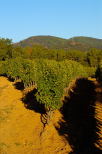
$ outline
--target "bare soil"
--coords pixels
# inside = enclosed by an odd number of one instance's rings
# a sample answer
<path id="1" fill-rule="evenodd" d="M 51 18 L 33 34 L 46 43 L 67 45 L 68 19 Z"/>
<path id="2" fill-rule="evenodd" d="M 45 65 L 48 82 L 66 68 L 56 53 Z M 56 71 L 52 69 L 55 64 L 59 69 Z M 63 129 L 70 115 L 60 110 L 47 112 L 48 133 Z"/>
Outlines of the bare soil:
<path id="1" fill-rule="evenodd" d="M 22 91 L 15 89 L 13 82 L 8 81 L 8 79 L 4 77 L 0 77 L 0 154 L 67 154 L 71 151 L 71 147 L 70 146 L 64 137 L 59 135 L 57 129 L 56 131 L 55 125 L 58 126 L 58 122 L 61 118 L 62 116 L 59 111 L 55 111 L 54 114 L 52 121 L 49 125 L 45 127 L 44 132 L 43 129 L 43 125 L 40 118 L 40 113 L 35 112 L 32 110 L 26 109 L 23 104 L 21 99 L 22 97 Z M 97 96 L 96 109 L 96 116 L 102 123 L 102 88 L 98 85 L 96 81 L 94 79 L 94 81 L 96 85 Z M 100 127 L 100 137 L 102 137 L 102 127 Z M 101 144 L 102 144 L 102 140 L 100 139 Z"/>
<path id="2" fill-rule="evenodd" d="M 8 81 L 8 79 L 4 77 L 0 77 L 0 154 L 65 154 L 69 153 L 70 149 L 70 147 L 64 137 L 60 136 L 54 126 L 61 117 L 61 115 L 57 110 L 54 114 L 54 119 L 52 119 L 52 123 L 49 124 L 45 129 L 43 133 L 42 134 L 43 129 L 43 125 L 41 122 L 40 117 L 40 113 L 37 113 L 31 110 L 25 108 L 24 105 L 21 100 L 22 96 L 22 92 L 21 91 L 14 88 L 13 83 L 13 82 Z"/>

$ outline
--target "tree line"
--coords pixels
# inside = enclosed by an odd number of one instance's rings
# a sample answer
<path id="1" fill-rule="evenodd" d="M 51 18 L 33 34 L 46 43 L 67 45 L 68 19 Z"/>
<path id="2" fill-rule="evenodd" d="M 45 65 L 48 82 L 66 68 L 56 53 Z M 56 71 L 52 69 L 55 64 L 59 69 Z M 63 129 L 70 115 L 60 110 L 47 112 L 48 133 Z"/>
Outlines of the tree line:
<path id="1" fill-rule="evenodd" d="M 65 49 L 67 50 L 59 49 L 49 49 L 43 46 L 39 45 L 34 45 L 31 47 L 24 47 L 17 46 L 12 43 L 12 40 L 8 39 L 1 38 L 0 41 L 0 60 L 4 60 L 14 58 L 21 57 L 25 59 L 35 59 L 40 58 L 47 59 L 51 59 L 59 61 L 66 60 L 64 59 L 72 60 L 76 61 L 82 64 L 87 66 L 94 67 L 98 66 L 100 62 L 102 59 L 102 50 L 97 49 L 93 48 L 89 50 L 91 51 L 85 51 L 75 50 L 69 49 L 71 50 Z"/>

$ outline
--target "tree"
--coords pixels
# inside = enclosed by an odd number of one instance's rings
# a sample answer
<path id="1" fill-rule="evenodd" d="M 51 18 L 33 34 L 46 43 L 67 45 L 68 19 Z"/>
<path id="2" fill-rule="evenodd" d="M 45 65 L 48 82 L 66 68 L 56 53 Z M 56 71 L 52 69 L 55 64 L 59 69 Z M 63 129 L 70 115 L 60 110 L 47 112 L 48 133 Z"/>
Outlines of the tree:
<path id="1" fill-rule="evenodd" d="M 8 39 L 1 38 L 0 41 L 0 60 L 4 60 L 10 58 L 12 58 L 12 47 L 13 49 L 12 44 L 12 40 Z"/>
<path id="2" fill-rule="evenodd" d="M 87 60 L 89 64 L 89 66 L 97 67 L 102 59 L 102 50 L 94 49 L 95 48 L 91 49 L 88 53 L 87 51 Z"/>

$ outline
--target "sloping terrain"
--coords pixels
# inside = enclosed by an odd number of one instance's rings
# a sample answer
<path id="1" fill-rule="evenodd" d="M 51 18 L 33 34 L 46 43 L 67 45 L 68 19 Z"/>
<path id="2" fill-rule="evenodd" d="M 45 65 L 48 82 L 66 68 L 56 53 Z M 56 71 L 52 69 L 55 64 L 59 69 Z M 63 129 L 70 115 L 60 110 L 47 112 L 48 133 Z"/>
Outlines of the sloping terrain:
<path id="1" fill-rule="evenodd" d="M 15 46 L 19 46 L 23 47 L 37 45 L 35 44 L 43 45 L 45 47 L 55 49 L 73 49 L 85 51 L 83 50 L 89 50 L 91 48 L 97 48 L 102 49 L 102 39 L 98 39 L 89 37 L 74 37 L 69 39 L 65 39 L 57 37 L 51 36 L 34 36 L 30 37 L 26 39 L 14 44 Z"/>
<path id="2" fill-rule="evenodd" d="M 82 36 L 78 37 L 74 37 L 69 40 L 72 40 L 76 42 L 82 43 L 88 46 L 89 44 L 89 47 L 98 48 L 102 49 L 102 39 L 98 39 L 90 37 L 85 37 Z"/>

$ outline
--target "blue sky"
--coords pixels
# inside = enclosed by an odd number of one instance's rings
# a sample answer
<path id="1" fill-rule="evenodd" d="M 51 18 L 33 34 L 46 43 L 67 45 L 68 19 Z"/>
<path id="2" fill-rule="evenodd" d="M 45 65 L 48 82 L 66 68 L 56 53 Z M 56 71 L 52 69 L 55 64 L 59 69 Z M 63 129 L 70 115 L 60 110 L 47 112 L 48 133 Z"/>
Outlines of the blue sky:
<path id="1" fill-rule="evenodd" d="M 9 38 L 13 39 L 13 42 L 16 42 L 31 36 L 40 35 L 49 35 L 56 36 L 64 38 L 68 38 L 76 36 L 88 36 L 102 39 L 102 0 L 0 0 L 0 37 Z"/>

